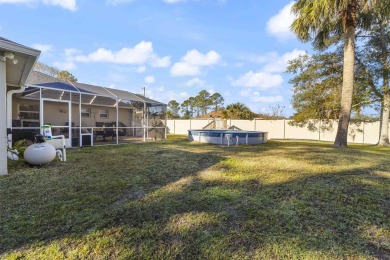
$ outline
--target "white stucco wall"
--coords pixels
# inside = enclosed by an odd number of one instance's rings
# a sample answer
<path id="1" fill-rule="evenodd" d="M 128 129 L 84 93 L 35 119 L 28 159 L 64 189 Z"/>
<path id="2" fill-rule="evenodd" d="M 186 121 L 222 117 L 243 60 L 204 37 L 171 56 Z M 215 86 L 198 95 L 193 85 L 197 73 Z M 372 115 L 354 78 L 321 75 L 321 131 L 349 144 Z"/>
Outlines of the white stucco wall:
<path id="1" fill-rule="evenodd" d="M 51 123 L 52 125 L 63 126 L 69 121 L 69 114 L 68 103 L 52 102 L 44 101 L 44 119 L 45 123 Z M 95 127 L 97 122 L 116 122 L 116 108 L 112 107 L 104 107 L 94 106 L 90 105 L 91 113 L 90 117 L 81 117 L 82 126 Z M 38 100 L 21 99 L 13 98 L 12 115 L 13 120 L 18 119 L 18 108 L 20 104 L 30 105 L 31 104 L 35 104 L 40 105 Z M 118 113 L 119 121 L 127 126 L 131 126 L 131 117 L 132 119 L 131 111 L 128 109 L 120 108 Z M 79 126 L 80 121 L 79 116 L 79 104 L 72 104 L 72 110 L 71 121 L 74 122 L 75 126 Z M 99 109 L 108 109 L 108 118 L 100 118 L 99 113 Z"/>
<path id="2" fill-rule="evenodd" d="M 6 69 L 5 62 L 0 61 L 0 175 L 4 175 L 7 174 L 7 142 L 6 121 Z"/>
<path id="3" fill-rule="evenodd" d="M 254 131 L 252 130 L 268 132 L 268 139 L 286 139 L 309 140 L 329 141 L 333 142 L 335 138 L 338 124 L 334 121 L 333 129 L 325 132 L 321 131 L 311 131 L 304 127 L 293 126 L 289 124 L 290 120 L 227 120 L 227 125 L 229 126 L 234 125 L 244 130 Z M 348 142 L 353 143 L 376 144 L 379 138 L 379 122 L 375 122 L 371 123 L 362 123 L 359 125 L 351 124 L 349 128 Z M 171 134 L 187 134 L 189 129 L 201 129 L 208 124 L 209 120 L 199 120 L 195 119 L 191 120 L 177 120 L 171 119 L 167 121 L 167 125 Z"/>

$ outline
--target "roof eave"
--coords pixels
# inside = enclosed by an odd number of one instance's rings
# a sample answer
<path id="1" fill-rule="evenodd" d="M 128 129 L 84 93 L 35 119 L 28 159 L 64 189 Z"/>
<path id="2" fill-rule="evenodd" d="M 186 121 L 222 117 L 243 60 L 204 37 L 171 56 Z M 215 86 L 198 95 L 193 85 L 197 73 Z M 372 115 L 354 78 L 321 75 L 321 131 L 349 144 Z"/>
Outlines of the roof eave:
<path id="1" fill-rule="evenodd" d="M 28 47 L 13 42 L 5 41 L 0 39 L 0 48 L 6 49 L 7 50 L 24 54 L 38 58 L 41 52 L 41 51 Z"/>
<path id="2" fill-rule="evenodd" d="M 22 54 L 27 56 L 25 65 L 19 77 L 19 74 L 17 82 L 13 82 L 13 86 L 18 85 L 18 87 L 25 85 L 28 78 L 37 60 L 40 55 L 41 51 L 31 48 L 22 45 L 17 43 L 0 39 L 0 49 L 11 52 L 16 53 Z"/>

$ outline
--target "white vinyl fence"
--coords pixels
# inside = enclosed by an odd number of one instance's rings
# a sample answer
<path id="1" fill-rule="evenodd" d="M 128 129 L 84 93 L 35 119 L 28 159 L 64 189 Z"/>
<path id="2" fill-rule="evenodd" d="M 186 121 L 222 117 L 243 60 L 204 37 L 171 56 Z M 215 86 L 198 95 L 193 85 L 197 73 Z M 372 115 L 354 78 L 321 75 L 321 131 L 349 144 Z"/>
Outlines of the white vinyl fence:
<path id="1" fill-rule="evenodd" d="M 309 140 L 330 141 L 334 141 L 337 130 L 337 122 L 334 122 L 332 130 L 323 132 L 319 130 L 313 132 L 304 127 L 292 126 L 288 123 L 292 120 L 261 120 L 258 119 L 254 120 L 227 120 L 227 127 L 235 126 L 243 130 L 268 132 L 268 139 L 290 139 Z M 379 136 L 380 121 L 376 122 L 362 122 L 358 124 L 351 124 L 349 128 L 348 142 L 352 143 L 373 144 L 377 144 Z M 168 133 L 175 134 L 188 134 L 188 129 L 201 129 L 209 123 L 212 122 L 212 119 L 193 119 L 189 120 L 173 119 L 167 120 Z"/>

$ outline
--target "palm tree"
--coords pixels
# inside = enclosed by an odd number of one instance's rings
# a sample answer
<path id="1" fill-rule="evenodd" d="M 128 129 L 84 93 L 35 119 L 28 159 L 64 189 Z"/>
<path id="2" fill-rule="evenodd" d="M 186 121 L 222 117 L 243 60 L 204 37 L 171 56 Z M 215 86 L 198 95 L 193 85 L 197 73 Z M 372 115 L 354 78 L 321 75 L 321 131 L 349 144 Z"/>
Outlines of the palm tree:
<path id="1" fill-rule="evenodd" d="M 249 119 L 249 120 L 253 119 L 255 115 L 254 114 L 245 104 L 238 102 L 237 103 L 229 104 L 226 108 L 225 113 L 222 113 L 231 119 Z"/>
<path id="2" fill-rule="evenodd" d="M 355 31 L 358 28 L 365 29 L 370 27 L 369 19 L 365 19 L 366 15 L 376 8 L 380 8 L 382 13 L 389 14 L 389 0 L 299 0 L 292 6 L 292 11 L 297 17 L 291 26 L 292 30 L 296 33 L 299 39 L 305 42 L 312 41 L 316 48 L 321 49 L 339 41 L 343 36 L 344 40 L 343 86 L 342 84 L 341 107 L 338 129 L 334 145 L 336 147 L 347 147 L 348 128 L 349 124 L 352 103 L 354 79 Z"/>

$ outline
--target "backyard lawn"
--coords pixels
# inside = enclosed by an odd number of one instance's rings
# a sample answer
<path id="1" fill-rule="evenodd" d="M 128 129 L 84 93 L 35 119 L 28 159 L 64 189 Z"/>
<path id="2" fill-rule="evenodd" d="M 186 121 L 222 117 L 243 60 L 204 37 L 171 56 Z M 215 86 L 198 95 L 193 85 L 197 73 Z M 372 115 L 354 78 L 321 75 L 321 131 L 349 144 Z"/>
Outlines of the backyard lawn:
<path id="1" fill-rule="evenodd" d="M 168 141 L 115 146 L 82 148 L 68 152 L 68 162 L 55 162 L 40 168 L 28 166 L 20 162 L 10 162 L 10 175 L 0 178 L 0 258 L 11 259 L 27 258 L 42 259 L 80 258 L 95 259 L 121 258 L 186 259 L 227 259 L 269 258 L 322 259 L 327 258 L 376 259 L 390 259 L 390 149 L 353 144 L 349 149 L 333 149 L 329 143 L 282 141 L 271 141 L 264 145 L 250 146 L 226 147 L 188 142 L 185 137 L 170 135 Z"/>

